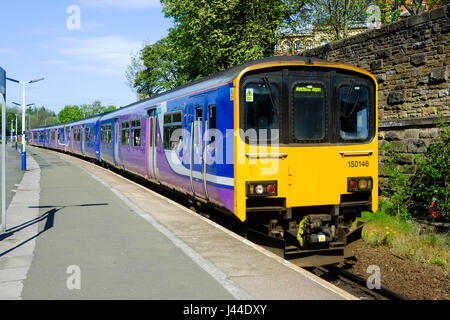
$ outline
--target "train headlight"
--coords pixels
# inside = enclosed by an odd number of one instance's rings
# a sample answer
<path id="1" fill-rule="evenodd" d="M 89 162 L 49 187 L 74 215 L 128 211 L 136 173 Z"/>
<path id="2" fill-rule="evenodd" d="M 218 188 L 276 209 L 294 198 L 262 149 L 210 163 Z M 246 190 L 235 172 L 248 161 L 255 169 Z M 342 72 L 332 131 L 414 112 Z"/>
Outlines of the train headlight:
<path id="1" fill-rule="evenodd" d="M 371 191 L 373 186 L 372 177 L 356 177 L 352 178 L 348 178 L 347 181 L 347 192 L 366 192 Z"/>
<path id="2" fill-rule="evenodd" d="M 247 196 L 276 196 L 277 194 L 277 181 L 257 181 L 253 182 L 247 182 L 246 185 L 246 190 Z"/>
<path id="3" fill-rule="evenodd" d="M 264 189 L 263 185 L 260 184 L 256 186 L 255 189 L 256 194 L 261 195 L 264 193 Z"/>

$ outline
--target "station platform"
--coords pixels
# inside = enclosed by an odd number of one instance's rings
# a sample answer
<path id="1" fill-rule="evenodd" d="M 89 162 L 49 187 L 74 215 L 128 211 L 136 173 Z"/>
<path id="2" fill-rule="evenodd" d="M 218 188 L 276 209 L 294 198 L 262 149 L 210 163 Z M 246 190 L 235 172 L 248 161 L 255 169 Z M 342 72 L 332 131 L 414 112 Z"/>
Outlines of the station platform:
<path id="1" fill-rule="evenodd" d="M 24 173 L 21 169 L 21 157 L 20 152 L 16 151 L 13 144 L 8 140 L 6 146 L 6 207 L 8 207 L 12 199 L 16 192 L 16 188 L 22 179 Z M 2 149 L 0 146 L 0 168 L 2 164 Z M 2 200 L 0 196 L 0 207 Z"/>
<path id="2" fill-rule="evenodd" d="M 180 300 L 352 300 L 357 298 L 331 284 L 254 244 L 177 203 L 134 182 L 94 164 L 65 154 L 29 146 L 27 150 L 27 170 L 8 209 L 7 216 L 8 231 L 0 236 L 0 299 L 57 299 L 113 300 L 117 299 Z"/>

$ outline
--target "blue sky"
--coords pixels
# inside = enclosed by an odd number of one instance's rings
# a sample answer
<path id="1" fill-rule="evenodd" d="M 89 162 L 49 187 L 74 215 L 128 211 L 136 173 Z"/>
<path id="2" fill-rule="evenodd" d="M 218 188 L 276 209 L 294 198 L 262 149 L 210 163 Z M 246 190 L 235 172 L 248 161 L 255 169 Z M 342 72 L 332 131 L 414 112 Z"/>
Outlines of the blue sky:
<path id="1" fill-rule="evenodd" d="M 128 85 L 125 75 L 126 67 L 131 62 L 131 54 L 142 48 L 144 42 L 153 43 L 167 35 L 172 22 L 162 14 L 159 0 L 43 0 L 39 1 L 27 0 L 1 1 L 0 14 L 0 66 L 6 70 L 8 77 L 20 80 L 29 80 L 45 77 L 44 81 L 27 86 L 27 102 L 58 112 L 67 104 L 79 104 L 90 103 L 98 99 L 105 105 L 123 106 L 136 101 L 136 95 Z M 7 104 L 12 106 L 12 101 L 22 103 L 22 86 L 8 81 L 7 86 Z M 71 5 L 79 6 L 80 14 L 80 29 L 68 28 L 67 21 L 74 23 L 74 11 L 66 12 Z"/>

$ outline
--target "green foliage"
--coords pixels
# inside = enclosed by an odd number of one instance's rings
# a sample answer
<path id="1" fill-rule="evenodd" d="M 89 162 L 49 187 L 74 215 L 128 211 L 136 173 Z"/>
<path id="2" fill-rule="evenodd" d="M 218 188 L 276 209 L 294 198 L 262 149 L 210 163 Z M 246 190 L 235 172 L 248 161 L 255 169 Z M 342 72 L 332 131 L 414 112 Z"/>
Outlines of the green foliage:
<path id="1" fill-rule="evenodd" d="M 419 157 L 416 161 L 416 172 L 414 178 L 411 182 L 411 189 L 409 209 L 414 216 L 425 217 L 430 213 L 430 205 L 433 199 L 437 200 L 438 207 L 437 211 L 443 221 L 450 221 L 450 208 L 449 197 L 450 193 L 449 178 L 450 167 L 449 160 L 450 126 L 441 118 L 436 125 L 440 128 L 440 137 L 439 141 L 430 145 L 424 154 Z"/>
<path id="2" fill-rule="evenodd" d="M 388 213 L 399 215 L 405 218 L 409 218 L 410 216 L 424 218 L 428 217 L 430 213 L 430 206 L 432 201 L 436 201 L 438 206 L 436 211 L 440 216 L 440 220 L 446 221 L 450 221 L 450 207 L 449 198 L 450 192 L 449 179 L 448 175 L 450 171 L 449 161 L 450 125 L 441 118 L 436 125 L 440 128 L 440 136 L 438 141 L 429 145 L 426 151 L 415 159 L 415 170 L 413 175 L 405 174 L 405 168 L 407 172 L 413 170 L 412 166 L 402 166 L 402 162 L 404 155 L 400 150 L 401 144 L 387 144 L 381 148 L 387 153 L 384 162 L 384 170 L 389 175 L 388 180 L 389 189 L 382 192 L 389 200 L 386 202 L 385 209 Z"/>
<path id="3" fill-rule="evenodd" d="M 97 100 L 90 104 L 84 104 L 80 106 L 80 108 L 83 114 L 83 118 L 85 118 L 111 111 L 116 110 L 116 106 L 111 106 L 105 107 L 107 106 L 102 106 L 101 101 Z"/>
<path id="4" fill-rule="evenodd" d="M 168 37 L 159 41 L 154 44 L 145 46 L 132 60 L 132 62 L 128 67 L 127 74 L 127 78 L 130 86 L 135 89 L 140 95 L 150 97 L 158 94 L 169 89 L 184 83 L 186 81 L 181 81 L 178 75 L 177 62 L 172 52 L 170 38 Z"/>
<path id="5" fill-rule="evenodd" d="M 116 106 L 102 106 L 101 101 L 96 100 L 91 104 L 84 104 L 80 106 L 76 105 L 66 105 L 58 114 L 58 122 L 63 123 L 70 122 L 83 119 L 92 116 L 115 110 L 116 110 Z"/>
<path id="6" fill-rule="evenodd" d="M 29 107 L 26 112 L 27 113 L 27 117 L 31 117 L 27 120 L 27 128 L 29 124 L 31 128 L 34 128 L 49 125 L 53 125 L 57 123 L 58 121 L 57 117 L 54 111 L 48 110 L 43 106 L 39 108 L 35 107 Z"/>
<path id="7" fill-rule="evenodd" d="M 385 173 L 388 174 L 388 188 L 383 191 L 383 195 L 390 199 L 385 204 L 385 209 L 388 213 L 404 217 L 406 219 L 410 218 L 408 210 L 407 202 L 409 195 L 409 177 L 404 172 L 405 168 L 401 164 L 405 155 L 401 150 L 404 144 L 396 143 L 383 145 L 381 150 L 385 151 L 384 168 Z M 406 165 L 406 169 L 410 169 L 410 166 Z"/>
<path id="8" fill-rule="evenodd" d="M 252 1 L 242 0 L 202 0 L 196 1 L 162 0 L 163 10 L 166 16 L 173 19 L 175 26 L 169 30 L 168 42 L 171 53 L 176 58 L 178 67 L 177 72 L 180 77 L 188 81 L 220 71 L 241 63 L 274 55 L 274 47 L 278 40 L 276 32 L 283 21 L 286 7 L 282 0 L 256 0 Z"/>
<path id="9" fill-rule="evenodd" d="M 64 123 L 78 120 L 83 119 L 83 113 L 81 109 L 78 105 L 66 105 L 58 114 L 58 119 L 59 123 Z"/>
<path id="10" fill-rule="evenodd" d="M 127 70 L 127 78 L 130 85 L 142 96 L 153 96 L 166 90 L 210 74 L 218 72 L 247 61 L 255 60 L 269 56 L 273 56 L 275 45 L 278 41 L 278 32 L 283 21 L 291 19 L 303 7 L 303 3 L 311 0 L 209 0 L 190 1 L 172 0 L 162 0 L 163 11 L 167 17 L 173 21 L 174 25 L 169 31 L 168 36 L 153 44 L 145 46 L 133 59 Z M 284 27 L 292 27 L 294 23 L 287 21 Z"/>
<path id="11" fill-rule="evenodd" d="M 348 35 L 348 29 L 353 26 L 359 26 L 360 24 L 364 24 L 367 18 L 367 9 L 375 1 L 369 0 L 314 0 L 312 6 L 312 13 L 314 18 L 312 23 L 317 27 L 330 30 L 329 32 L 332 33 L 335 40 L 346 38 Z"/>

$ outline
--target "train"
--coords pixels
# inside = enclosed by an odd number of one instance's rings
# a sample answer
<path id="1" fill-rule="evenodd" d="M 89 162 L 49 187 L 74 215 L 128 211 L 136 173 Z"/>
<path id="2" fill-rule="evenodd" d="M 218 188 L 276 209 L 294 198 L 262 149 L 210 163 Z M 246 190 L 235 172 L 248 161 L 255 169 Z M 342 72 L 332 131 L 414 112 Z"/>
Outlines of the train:
<path id="1" fill-rule="evenodd" d="M 78 155 L 138 176 L 181 195 L 198 207 L 212 207 L 231 216 L 242 225 L 248 226 L 248 237 L 258 239 L 281 250 L 286 258 L 293 259 L 302 265 L 321 265 L 337 262 L 351 255 L 351 248 L 361 237 L 362 225 L 354 223 L 363 211 L 376 212 L 378 205 L 378 85 L 374 76 L 366 70 L 345 64 L 298 56 L 279 56 L 245 63 L 107 113 L 77 121 L 32 129 L 28 133 L 28 141 L 32 145 Z"/>

